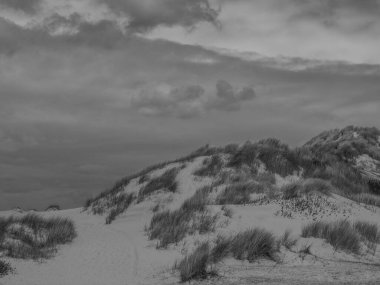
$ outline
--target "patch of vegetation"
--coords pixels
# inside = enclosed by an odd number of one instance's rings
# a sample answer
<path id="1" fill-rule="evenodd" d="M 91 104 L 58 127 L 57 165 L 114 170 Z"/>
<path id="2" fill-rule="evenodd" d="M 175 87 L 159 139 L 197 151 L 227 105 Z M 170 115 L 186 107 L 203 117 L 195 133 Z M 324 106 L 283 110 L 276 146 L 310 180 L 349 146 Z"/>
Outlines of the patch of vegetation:
<path id="1" fill-rule="evenodd" d="M 282 236 L 279 241 L 279 243 L 289 250 L 297 243 L 297 239 L 293 237 L 291 237 L 291 231 L 289 230 L 287 230 Z"/>
<path id="2" fill-rule="evenodd" d="M 116 203 L 116 207 L 111 210 L 106 218 L 106 224 L 110 224 L 115 220 L 117 216 L 121 214 L 126 210 L 127 210 L 130 205 L 133 201 L 134 200 L 134 196 L 133 194 L 129 194 L 127 195 L 123 194 L 118 197 L 119 199 L 120 200 Z"/>
<path id="3" fill-rule="evenodd" d="M 174 268 L 180 271 L 180 278 L 183 283 L 190 280 L 199 279 L 204 279 L 211 274 L 207 270 L 208 264 L 209 266 L 210 247 L 208 242 L 203 243 L 194 250 L 194 252 L 187 256 L 177 264 L 175 264 Z"/>
<path id="4" fill-rule="evenodd" d="M 236 235 L 231 241 L 230 251 L 235 258 L 239 260 L 249 260 L 247 261 L 252 262 L 260 258 L 267 258 L 275 260 L 275 254 L 278 250 L 277 242 L 273 234 L 263 229 L 257 228 L 253 229 L 250 229 Z"/>
<path id="5" fill-rule="evenodd" d="M 6 275 L 14 273 L 14 269 L 12 267 L 10 263 L 0 260 L 0 278 L 6 276 Z"/>
<path id="6" fill-rule="evenodd" d="M 212 249 L 207 241 L 196 248 L 194 252 L 187 256 L 181 261 L 174 266 L 174 267 L 180 271 L 181 281 L 185 282 L 194 279 L 203 279 L 210 275 L 216 275 L 215 269 L 213 271 L 212 265 L 217 263 L 230 255 L 239 260 L 247 260 L 251 262 L 261 258 L 268 258 L 272 260 L 277 260 L 275 255 L 279 250 L 278 243 L 273 234 L 263 229 L 256 228 L 239 233 L 235 236 L 231 237 L 218 236 Z"/>
<path id="7" fill-rule="evenodd" d="M 147 230 L 148 234 L 150 240 L 156 239 L 160 240 L 156 248 L 165 248 L 170 244 L 176 244 L 184 238 L 188 234 L 192 234 L 197 231 L 201 234 L 203 234 L 214 230 L 217 216 L 210 214 L 206 207 L 207 203 L 207 198 L 209 187 L 205 187 L 198 190 L 195 195 L 184 202 L 180 209 L 173 211 L 167 211 L 155 213 L 151 220 L 150 224 Z"/>
<path id="8" fill-rule="evenodd" d="M 233 184 L 228 186 L 220 193 L 216 199 L 216 204 L 220 205 L 231 204 L 248 204 L 251 202 L 250 195 L 254 193 L 265 193 L 265 187 L 261 184 L 253 182 L 249 182 L 247 183 L 241 183 Z"/>
<path id="9" fill-rule="evenodd" d="M 47 211 L 59 211 L 61 209 L 59 205 L 55 204 L 51 205 L 50 205 L 44 210 Z"/>
<path id="10" fill-rule="evenodd" d="M 372 250 L 374 254 L 375 254 L 378 242 L 379 244 L 380 242 L 380 232 L 377 224 L 373 224 L 366 222 L 362 221 L 358 221 L 353 224 L 354 229 L 358 232 L 364 241 L 368 248 Z"/>
<path id="11" fill-rule="evenodd" d="M 57 217 L 55 218 L 43 218 L 34 214 L 29 214 L 21 217 L 0 218 L 0 251 L 3 251 L 6 256 L 17 258 L 27 259 L 32 258 L 32 259 L 45 258 L 50 257 L 56 250 L 56 246 L 70 242 L 77 236 L 74 224 L 70 219 Z"/>
<path id="12" fill-rule="evenodd" d="M 329 243 L 337 250 L 342 250 L 358 254 L 360 250 L 360 236 L 358 232 L 351 223 L 345 220 L 330 222 L 325 222 L 319 221 L 310 223 L 306 225 L 302 228 L 301 236 L 306 238 L 309 237 L 321 238 L 326 240 Z"/>
<path id="13" fill-rule="evenodd" d="M 151 179 L 146 186 L 141 189 L 139 193 L 139 200 L 143 197 L 145 197 L 161 189 L 163 189 L 166 191 L 174 192 L 177 190 L 177 186 L 176 177 L 180 169 L 176 168 L 172 168 L 164 172 L 161 176 Z"/>
<path id="14" fill-rule="evenodd" d="M 217 153 L 210 158 L 205 159 L 202 167 L 194 172 L 194 175 L 201 176 L 215 176 L 220 173 L 221 169 L 223 165 L 223 161 Z"/>
<path id="15" fill-rule="evenodd" d="M 348 198 L 359 203 L 361 203 L 372 206 L 380 207 L 380 196 L 374 194 L 366 193 L 359 193 L 361 194 L 356 194 L 348 195 L 347 199 Z"/>
<path id="16" fill-rule="evenodd" d="M 321 179 L 311 178 L 299 181 L 288 184 L 282 187 L 283 199 L 287 200 L 290 199 L 299 198 L 305 195 L 314 194 L 322 194 L 327 196 L 331 194 L 334 190 L 331 184 Z"/>

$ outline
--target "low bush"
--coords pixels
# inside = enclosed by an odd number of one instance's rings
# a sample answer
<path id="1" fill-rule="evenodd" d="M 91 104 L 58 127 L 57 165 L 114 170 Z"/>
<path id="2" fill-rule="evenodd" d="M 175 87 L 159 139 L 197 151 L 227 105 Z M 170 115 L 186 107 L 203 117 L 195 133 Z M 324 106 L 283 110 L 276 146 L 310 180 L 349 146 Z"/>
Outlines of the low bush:
<path id="1" fill-rule="evenodd" d="M 10 263 L 2 261 L 1 259 L 0 261 L 0 278 L 6 275 L 11 274 L 15 271 L 14 270 L 10 264 Z"/>
<path id="2" fill-rule="evenodd" d="M 357 231 L 352 225 L 351 223 L 345 220 L 330 222 L 324 222 L 320 221 L 311 223 L 303 227 L 302 230 L 301 236 L 306 238 L 309 237 L 321 238 L 324 239 L 332 245 L 336 249 L 344 250 L 348 252 L 359 253 L 360 247 L 360 236 Z"/>
<path id="3" fill-rule="evenodd" d="M 254 193 L 264 193 L 265 189 L 264 185 L 253 182 L 246 183 L 241 183 L 233 184 L 228 186 L 217 196 L 216 201 L 217 205 L 236 204 L 248 204 L 251 202 L 250 195 Z"/>
<path id="4" fill-rule="evenodd" d="M 49 206 L 44 210 L 47 211 L 57 211 L 61 209 L 59 205 L 55 204 Z"/>
<path id="5" fill-rule="evenodd" d="M 0 218 L 0 251 L 3 251 L 6 255 L 11 257 L 29 259 L 46 258 L 52 255 L 55 251 L 57 245 L 64 244 L 72 241 L 76 236 L 76 232 L 74 224 L 70 219 L 57 217 L 53 218 L 43 218 L 34 214 L 29 214 L 25 216 L 19 217 Z"/>
<path id="6" fill-rule="evenodd" d="M 223 162 L 219 155 L 217 153 L 210 158 L 205 159 L 204 162 L 203 166 L 194 172 L 194 175 L 201 176 L 216 176 L 219 172 L 220 174 L 221 169 L 223 166 Z"/>
<path id="7" fill-rule="evenodd" d="M 168 170 L 161 175 L 161 176 L 151 179 L 146 186 L 141 189 L 139 193 L 139 198 L 142 198 L 152 193 L 161 189 L 163 189 L 167 191 L 174 192 L 177 190 L 177 186 L 176 177 L 180 169 L 176 168 L 171 168 L 173 169 Z"/>

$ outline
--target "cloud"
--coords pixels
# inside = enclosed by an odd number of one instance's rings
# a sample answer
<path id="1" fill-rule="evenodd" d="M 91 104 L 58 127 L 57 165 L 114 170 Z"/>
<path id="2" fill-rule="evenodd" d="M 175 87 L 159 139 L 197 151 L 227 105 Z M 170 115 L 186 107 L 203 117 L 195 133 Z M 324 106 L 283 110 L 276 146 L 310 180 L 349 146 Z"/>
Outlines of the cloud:
<path id="1" fill-rule="evenodd" d="M 104 4 L 112 11 L 116 14 L 122 14 L 128 18 L 128 22 L 127 26 L 129 30 L 140 32 L 146 32 L 160 25 L 167 26 L 174 26 L 178 25 L 188 28 L 193 28 L 198 22 L 208 22 L 216 24 L 217 22 L 218 11 L 212 8 L 208 0 L 115 0 L 113 1 L 99 0 Z"/>
<path id="2" fill-rule="evenodd" d="M 246 87 L 241 90 L 235 91 L 231 84 L 224 80 L 219 80 L 216 85 L 216 91 L 215 95 L 205 91 L 203 87 L 196 85 L 192 85 L 179 88 L 174 88 L 165 84 L 143 89 L 135 96 L 131 99 L 131 107 L 138 110 L 142 114 L 149 116 L 172 116 L 182 118 L 191 118 L 202 114 L 209 110 L 230 111 L 236 111 L 240 110 L 242 101 L 249 101 L 256 97 L 255 91 L 250 87 Z"/>
<path id="3" fill-rule="evenodd" d="M 9 8 L 14 10 L 21 11 L 28 14 L 33 14 L 37 12 L 42 2 L 41 0 L 0 0 L 0 8 Z"/>

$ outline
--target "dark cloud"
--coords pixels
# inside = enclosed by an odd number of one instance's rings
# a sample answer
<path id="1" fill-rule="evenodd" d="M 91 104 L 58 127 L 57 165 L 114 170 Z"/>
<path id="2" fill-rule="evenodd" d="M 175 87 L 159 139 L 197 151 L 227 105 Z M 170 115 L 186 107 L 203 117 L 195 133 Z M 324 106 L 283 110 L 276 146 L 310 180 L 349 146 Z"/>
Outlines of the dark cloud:
<path id="1" fill-rule="evenodd" d="M 0 8 L 6 9 L 7 8 L 24 12 L 28 14 L 33 14 L 37 12 L 40 7 L 42 1 L 40 0 L 0 0 Z"/>
<path id="2" fill-rule="evenodd" d="M 217 22 L 218 11 L 212 8 L 208 0 L 116 0 L 112 1 L 98 0 L 110 8 L 115 14 L 122 14 L 128 17 L 129 20 L 128 27 L 131 31 L 143 32 L 150 30 L 158 26 L 174 26 L 178 25 L 188 28 L 193 28 L 198 22 L 208 22 L 216 24 Z"/>
<path id="3" fill-rule="evenodd" d="M 190 118 L 200 115 L 208 110 L 238 111 L 241 107 L 241 101 L 253 100 L 256 96 L 255 91 L 250 87 L 246 87 L 239 91 L 235 91 L 231 84 L 224 80 L 219 80 L 216 85 L 216 91 L 215 96 L 212 92 L 206 92 L 202 86 L 195 85 L 179 88 L 173 88 L 167 85 L 162 85 L 151 88 L 147 88 L 141 91 L 135 96 L 132 99 L 131 107 L 138 110 L 142 114 L 150 116 L 173 116 L 183 118 Z"/>

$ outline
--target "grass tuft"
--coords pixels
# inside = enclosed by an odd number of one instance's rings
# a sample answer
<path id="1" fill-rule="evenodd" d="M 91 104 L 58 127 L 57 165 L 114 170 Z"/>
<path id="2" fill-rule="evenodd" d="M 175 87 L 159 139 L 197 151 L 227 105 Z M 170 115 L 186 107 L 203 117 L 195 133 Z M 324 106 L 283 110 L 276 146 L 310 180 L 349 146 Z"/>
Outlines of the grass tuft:
<path id="1" fill-rule="evenodd" d="M 74 224 L 72 221 L 66 218 L 57 217 L 53 218 L 43 218 L 34 214 L 29 214 L 25 216 L 19 217 L 0 218 L 0 251 L 3 251 L 5 255 L 10 257 L 27 259 L 31 258 L 33 259 L 46 258 L 52 255 L 56 250 L 57 245 L 68 243 L 72 241 L 77 236 Z"/>
<path id="2" fill-rule="evenodd" d="M 209 263 L 210 247 L 207 241 L 196 248 L 194 252 L 187 256 L 174 267 L 179 270 L 180 274 L 180 278 L 182 282 L 184 282 L 195 279 L 205 279 L 210 274 L 206 271 Z"/>
<path id="3" fill-rule="evenodd" d="M 215 176 L 220 172 L 223 165 L 223 162 L 219 155 L 215 154 L 210 158 L 205 159 L 204 161 L 204 165 L 199 169 L 194 172 L 194 175 L 201 176 Z"/>
<path id="4" fill-rule="evenodd" d="M 341 221 L 329 222 L 325 222 L 319 221 L 310 223 L 303 227 L 302 230 L 301 236 L 306 238 L 309 237 L 321 238 L 324 239 L 332 245 L 336 250 L 340 249 L 349 252 L 355 253 L 359 253 L 360 249 L 360 236 L 356 229 L 352 225 L 351 223 L 345 220 L 339 220 Z"/>
<path id="5" fill-rule="evenodd" d="M 262 184 L 258 184 L 253 182 L 249 182 L 247 183 L 238 183 L 227 186 L 222 192 L 216 199 L 216 203 L 220 205 L 233 204 L 248 204 L 251 202 L 250 195 L 254 193 L 264 193 L 265 188 Z"/>
<path id="6" fill-rule="evenodd" d="M 173 169 L 168 170 L 161 175 L 161 176 L 151 179 L 146 186 L 141 189 L 139 193 L 139 200 L 161 189 L 163 189 L 167 191 L 174 192 L 177 190 L 177 186 L 176 177 L 180 169 L 176 168 L 171 168 Z"/>

